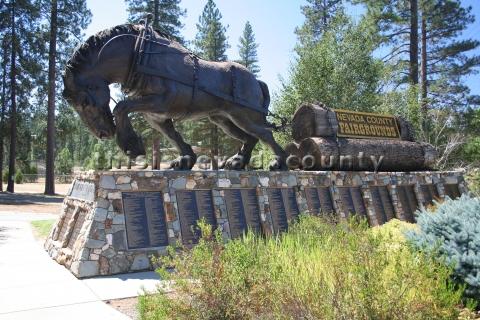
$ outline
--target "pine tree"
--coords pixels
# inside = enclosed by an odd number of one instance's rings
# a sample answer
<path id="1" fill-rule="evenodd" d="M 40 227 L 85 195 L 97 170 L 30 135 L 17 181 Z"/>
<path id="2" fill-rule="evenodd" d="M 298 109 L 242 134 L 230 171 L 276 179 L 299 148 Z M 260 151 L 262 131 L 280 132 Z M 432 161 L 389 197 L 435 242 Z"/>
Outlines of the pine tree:
<path id="1" fill-rule="evenodd" d="M 258 65 L 257 51 L 258 45 L 255 41 L 255 36 L 253 32 L 251 24 L 247 21 L 245 25 L 242 37 L 241 36 L 239 40 L 240 44 L 238 45 L 240 60 L 236 61 L 243 65 L 254 74 L 256 75 L 259 73 L 260 69 Z"/>
<path id="2" fill-rule="evenodd" d="M 0 26 L 1 37 L 4 41 L 8 41 L 7 51 L 9 56 L 8 67 L 9 78 L 8 86 L 10 110 L 9 115 L 9 130 L 10 134 L 8 176 L 8 181 L 7 190 L 14 193 L 14 177 L 16 170 L 16 161 L 19 156 L 17 152 L 18 147 L 25 148 L 24 144 L 17 145 L 17 137 L 20 130 L 26 126 L 21 122 L 24 117 L 24 112 L 30 104 L 31 94 L 37 84 L 42 81 L 41 66 L 41 53 L 44 47 L 43 40 L 38 36 L 40 33 L 40 1 L 11 0 L 8 4 L 4 3 L 0 8 L 0 16 L 2 16 L 2 22 Z"/>
<path id="3" fill-rule="evenodd" d="M 342 1 L 344 0 L 306 0 L 310 4 L 308 5 L 301 6 L 302 13 L 305 17 L 305 22 L 300 28 L 296 28 L 295 32 L 299 39 L 301 45 L 305 45 L 312 42 L 317 42 L 333 20 L 336 14 L 341 10 L 343 10 Z"/>
<path id="4" fill-rule="evenodd" d="M 49 6 L 50 12 L 46 18 L 49 22 L 49 30 L 44 32 L 48 35 L 49 40 L 48 59 L 48 77 L 47 94 L 48 98 L 47 119 L 47 141 L 46 164 L 45 194 L 51 195 L 55 193 L 54 183 L 55 177 L 54 163 L 55 159 L 55 118 L 56 102 L 58 77 L 61 72 L 56 72 L 59 66 L 57 62 L 63 65 L 67 55 L 61 55 L 57 56 L 57 52 L 70 53 L 74 46 L 76 39 L 81 38 L 82 34 L 82 29 L 85 29 L 89 23 L 91 18 L 91 12 L 87 9 L 85 0 L 46 0 L 44 4 Z"/>
<path id="5" fill-rule="evenodd" d="M 216 6 L 213 0 L 208 0 L 208 1 L 199 19 L 199 21 L 196 25 L 198 31 L 194 43 L 196 49 L 199 55 L 208 60 L 215 61 L 227 61 L 226 50 L 230 47 L 227 41 L 226 32 L 227 28 L 223 26 L 221 22 L 222 16 L 219 10 Z"/>
<path id="6" fill-rule="evenodd" d="M 229 47 L 226 35 L 226 27 L 223 26 L 221 22 L 222 16 L 219 10 L 216 6 L 213 0 L 208 0 L 199 19 L 199 21 L 196 25 L 198 31 L 194 43 L 197 53 L 205 59 L 213 61 L 227 61 L 226 51 Z M 219 134 L 218 129 L 215 125 L 208 123 L 206 125 L 209 130 L 211 157 L 213 159 L 218 158 L 219 154 Z M 216 160 L 212 160 L 212 169 L 217 170 L 218 168 L 218 164 Z M 226 140 L 223 134 L 222 142 Z"/>
<path id="7" fill-rule="evenodd" d="M 181 0 L 125 0 L 128 7 L 127 9 L 129 14 L 128 21 L 135 23 L 144 18 L 146 13 L 152 13 L 154 17 L 152 24 L 154 28 L 166 34 L 181 43 L 185 43 L 180 31 L 184 27 L 180 19 L 186 16 L 186 9 L 181 9 L 180 4 Z"/>
<path id="8" fill-rule="evenodd" d="M 480 66 L 480 55 L 471 53 L 480 46 L 480 41 L 471 39 L 458 39 L 461 33 L 466 29 L 468 25 L 474 22 L 475 18 L 471 12 L 472 7 L 462 7 L 461 1 L 457 0 L 444 1 L 440 0 L 424 0 L 422 4 L 422 42 L 426 54 L 422 53 L 422 65 L 425 66 L 422 87 L 423 98 L 426 110 L 429 106 L 437 108 L 445 108 L 455 111 L 462 111 L 477 98 L 470 95 L 470 89 L 462 83 L 464 77 L 475 72 Z"/>

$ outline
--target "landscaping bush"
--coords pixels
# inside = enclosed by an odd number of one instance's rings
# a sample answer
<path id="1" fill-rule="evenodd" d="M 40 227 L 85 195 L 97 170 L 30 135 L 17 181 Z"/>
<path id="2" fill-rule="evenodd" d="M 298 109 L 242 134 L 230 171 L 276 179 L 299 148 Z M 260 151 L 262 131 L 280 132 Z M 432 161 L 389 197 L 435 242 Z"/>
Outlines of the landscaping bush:
<path id="1" fill-rule="evenodd" d="M 23 183 L 24 178 L 23 174 L 21 170 L 17 170 L 15 174 L 14 180 L 15 184 L 19 184 Z"/>
<path id="2" fill-rule="evenodd" d="M 9 172 L 8 169 L 4 169 L 2 176 L 2 181 L 5 183 L 9 182 L 8 181 L 8 176 Z"/>
<path id="3" fill-rule="evenodd" d="M 203 239 L 191 250 L 170 250 L 170 257 L 159 259 L 164 267 L 158 270 L 162 278 L 171 280 L 174 293 L 169 295 L 161 289 L 158 294 L 141 296 L 139 302 L 141 319 L 453 319 L 457 318 L 463 290 L 450 282 L 451 269 L 435 260 L 428 254 L 413 250 L 400 232 L 391 232 L 386 228 L 369 229 L 365 221 L 359 222 L 351 221 L 334 224 L 313 216 L 303 216 L 288 232 L 276 237 L 263 237 L 248 233 L 244 238 L 224 243 L 219 233 L 213 234 L 207 227 L 202 226 Z"/>
<path id="4" fill-rule="evenodd" d="M 471 198 L 469 195 L 462 195 L 462 197 L 456 200 L 446 200 L 443 204 L 438 204 L 437 208 L 433 213 L 422 211 L 417 218 L 418 230 L 408 232 L 407 235 L 411 242 L 418 248 L 429 251 L 436 250 L 440 260 L 443 260 L 454 267 L 453 277 L 457 283 L 461 284 L 466 283 L 466 288 L 465 293 L 467 297 L 480 299 L 480 198 Z"/>

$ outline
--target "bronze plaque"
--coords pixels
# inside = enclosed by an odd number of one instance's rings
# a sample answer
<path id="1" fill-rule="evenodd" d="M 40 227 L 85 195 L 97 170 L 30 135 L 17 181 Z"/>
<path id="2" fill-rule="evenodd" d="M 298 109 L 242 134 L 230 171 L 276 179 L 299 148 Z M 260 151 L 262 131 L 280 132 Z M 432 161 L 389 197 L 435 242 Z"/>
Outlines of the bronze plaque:
<path id="1" fill-rule="evenodd" d="M 93 202 L 95 199 L 95 185 L 94 183 L 89 181 L 85 181 L 75 180 L 72 188 L 69 195 L 70 197 L 82 200 Z"/>
<path id="2" fill-rule="evenodd" d="M 400 139 L 400 134 L 395 117 L 388 115 L 382 115 L 370 113 L 357 112 L 345 110 L 334 110 L 335 112 L 338 123 L 338 131 L 337 136 L 341 137 L 385 139 Z"/>
<path id="3" fill-rule="evenodd" d="M 372 201 L 373 205 L 376 215 L 378 223 L 382 224 L 394 218 L 395 214 L 393 205 L 387 186 L 370 186 L 369 188 L 371 192 Z"/>
<path id="4" fill-rule="evenodd" d="M 438 191 L 435 185 L 431 184 L 425 184 L 420 186 L 420 189 L 422 193 L 424 200 L 423 205 L 426 206 L 430 206 L 434 205 L 433 199 L 434 200 L 439 200 L 439 196 Z"/>
<path id="5" fill-rule="evenodd" d="M 308 210 L 309 208 L 310 213 L 316 215 L 320 213 L 329 214 L 335 212 L 331 195 L 329 187 L 319 187 L 313 188 L 308 186 L 305 190 L 305 194 L 307 202 Z"/>
<path id="6" fill-rule="evenodd" d="M 198 240 L 201 234 L 197 224 L 200 219 L 204 219 L 206 223 L 212 226 L 212 230 L 217 229 L 217 224 L 213 202 L 212 194 L 211 190 L 176 190 L 176 196 L 183 244 L 193 244 L 198 243 Z"/>
<path id="7" fill-rule="evenodd" d="M 406 221 L 411 222 L 415 222 L 414 213 L 419 207 L 417 198 L 414 190 L 414 186 L 410 185 L 402 185 L 397 187 L 397 192 L 398 198 L 403 209 L 404 214 Z"/>
<path id="8" fill-rule="evenodd" d="M 445 196 L 447 196 L 451 199 L 456 199 L 460 197 L 461 195 L 461 193 L 459 189 L 459 185 L 457 184 L 444 184 L 444 190 Z"/>
<path id="9" fill-rule="evenodd" d="M 367 213 L 362 194 L 360 187 L 338 187 L 338 191 L 339 191 L 342 208 L 347 217 L 351 214 L 357 214 L 366 217 Z"/>
<path id="10" fill-rule="evenodd" d="M 231 237 L 236 238 L 241 237 L 248 229 L 252 231 L 260 234 L 262 230 L 260 215 L 260 211 L 257 194 L 255 188 L 250 188 L 246 189 L 224 189 L 224 197 L 226 205 L 229 224 Z"/>
<path id="11" fill-rule="evenodd" d="M 157 247 L 168 246 L 168 237 L 166 221 L 163 205 L 163 197 L 162 192 L 150 191 L 148 192 L 122 192 L 122 197 L 123 209 L 125 216 L 125 222 L 127 238 L 127 245 L 129 249 L 140 249 Z"/>
<path id="12" fill-rule="evenodd" d="M 295 192 L 293 188 L 267 188 L 267 192 L 269 200 L 270 211 L 272 219 L 273 228 L 275 233 L 283 232 L 288 230 L 288 225 L 289 221 L 297 218 L 299 214 L 299 210 L 297 204 Z"/>

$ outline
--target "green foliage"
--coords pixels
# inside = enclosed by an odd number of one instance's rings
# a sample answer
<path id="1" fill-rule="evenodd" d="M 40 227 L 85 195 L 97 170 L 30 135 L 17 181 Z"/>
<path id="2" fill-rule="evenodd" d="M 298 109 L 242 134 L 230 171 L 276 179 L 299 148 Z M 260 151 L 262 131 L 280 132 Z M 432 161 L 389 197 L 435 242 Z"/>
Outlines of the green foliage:
<path id="1" fill-rule="evenodd" d="M 202 227 L 203 237 L 193 249 L 180 251 L 170 250 L 170 257 L 161 260 L 164 267 L 158 270 L 163 279 L 171 280 L 175 294 L 171 297 L 160 289 L 159 293 L 140 297 L 140 314 L 142 319 L 455 319 L 459 312 L 457 308 L 461 301 L 462 288 L 454 288 L 449 279 L 452 270 L 435 261 L 428 255 L 414 250 L 403 240 L 392 237 L 390 232 L 372 231 L 365 222 L 344 221 L 337 224 L 326 222 L 319 217 L 303 216 L 298 223 L 293 225 L 289 232 L 275 237 L 262 237 L 249 233 L 241 239 L 224 242 L 219 232 L 212 233 L 207 227 Z M 167 268 L 175 266 L 175 273 Z"/>
<path id="2" fill-rule="evenodd" d="M 377 92 L 381 75 L 382 65 L 371 56 L 374 48 L 369 25 L 365 23 L 355 23 L 341 12 L 335 19 L 317 42 L 306 46 L 297 48 L 298 56 L 297 61 L 292 65 L 288 82 L 284 83 L 281 93 L 274 100 L 274 113 L 287 117 L 291 117 L 298 106 L 304 102 L 324 102 L 328 107 L 347 109 L 359 111 L 372 111 L 380 102 Z M 291 136 L 288 132 L 279 140 L 291 141 Z"/>
<path id="3" fill-rule="evenodd" d="M 15 174 L 14 181 L 17 184 L 22 184 L 24 179 L 24 177 L 22 171 L 19 169 L 18 169 Z"/>
<path id="4" fill-rule="evenodd" d="M 343 10 L 342 0 L 306 0 L 310 4 L 301 6 L 302 13 L 305 17 L 305 22 L 301 27 L 297 27 L 295 31 L 301 44 L 304 45 L 310 44 L 318 41 L 321 37 L 324 31 L 328 29 L 338 12 Z"/>
<path id="5" fill-rule="evenodd" d="M 257 63 L 258 63 L 257 51 L 258 45 L 255 41 L 255 36 L 251 24 L 247 21 L 244 28 L 243 35 L 239 38 L 240 44 L 238 45 L 240 60 L 236 61 L 243 65 L 255 75 L 259 74 L 260 68 Z"/>
<path id="6" fill-rule="evenodd" d="M 137 23 L 144 18 L 147 13 L 150 13 L 154 15 L 153 24 L 152 24 L 154 28 L 168 35 L 181 43 L 185 42 L 179 31 L 184 27 L 180 19 L 186 16 L 186 10 L 180 8 L 180 0 L 155 0 L 151 1 L 141 0 L 125 0 L 129 15 L 128 20 L 133 23 Z"/>
<path id="7" fill-rule="evenodd" d="M 463 147 L 463 155 L 465 159 L 471 163 L 473 163 L 480 164 L 480 136 L 474 136 L 469 139 Z"/>
<path id="8" fill-rule="evenodd" d="M 480 169 L 478 168 L 474 168 L 467 172 L 465 176 L 465 180 L 467 181 L 469 189 L 471 193 L 478 197 L 480 197 Z"/>
<path id="9" fill-rule="evenodd" d="M 466 288 L 465 295 L 479 300 L 480 296 L 480 199 L 471 197 L 463 194 L 460 199 L 454 200 L 447 200 L 443 203 L 438 205 L 433 214 L 423 209 L 418 216 L 417 221 L 419 228 L 418 232 L 409 232 L 408 237 L 416 247 L 428 251 L 438 252 L 438 257 L 439 261 L 443 261 L 448 265 L 453 265 L 454 269 L 453 278 L 460 284 L 466 284 Z"/>
<path id="10" fill-rule="evenodd" d="M 227 61 L 226 51 L 229 47 L 227 40 L 226 32 L 227 28 L 223 26 L 221 22 L 222 16 L 219 10 L 216 6 L 213 0 L 208 0 L 196 26 L 198 31 L 194 43 L 196 50 L 203 58 L 214 61 Z"/>
<path id="11" fill-rule="evenodd" d="M 7 170 L 3 171 L 2 177 L 2 181 L 3 183 L 7 183 L 8 182 L 8 178 L 9 172 L 10 171 Z"/>
<path id="12" fill-rule="evenodd" d="M 68 148 L 64 148 L 58 153 L 56 161 L 56 167 L 57 173 L 62 174 L 70 174 L 72 173 L 73 165 L 73 157 L 70 152 Z"/>
<path id="13" fill-rule="evenodd" d="M 112 154 L 109 150 L 105 143 L 98 142 L 93 146 L 93 151 L 89 157 L 85 161 L 85 165 L 84 165 L 86 169 L 97 170 L 102 170 L 110 168 L 110 158 Z"/>

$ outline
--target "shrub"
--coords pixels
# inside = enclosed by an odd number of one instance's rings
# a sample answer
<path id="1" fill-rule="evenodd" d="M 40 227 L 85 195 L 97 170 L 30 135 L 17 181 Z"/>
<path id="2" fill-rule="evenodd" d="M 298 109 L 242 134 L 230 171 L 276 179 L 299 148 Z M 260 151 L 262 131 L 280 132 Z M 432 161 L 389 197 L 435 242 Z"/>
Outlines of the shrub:
<path id="1" fill-rule="evenodd" d="M 469 171 L 468 171 L 465 177 L 466 180 L 471 193 L 478 197 L 480 197 L 480 170 L 479 168 L 475 168 Z"/>
<path id="2" fill-rule="evenodd" d="M 56 169 L 59 174 L 71 174 L 73 167 L 73 158 L 68 148 L 63 148 L 58 154 L 56 160 Z"/>
<path id="3" fill-rule="evenodd" d="M 8 181 L 8 176 L 9 172 L 8 169 L 4 169 L 2 176 L 2 181 L 5 183 L 9 182 Z"/>
<path id="4" fill-rule="evenodd" d="M 456 200 L 447 199 L 444 203 L 438 205 L 437 209 L 433 214 L 425 211 L 420 212 L 417 221 L 419 230 L 415 232 L 407 232 L 409 240 L 417 247 L 429 251 L 437 251 L 440 259 L 453 266 L 454 270 L 453 277 L 460 284 L 466 283 L 466 288 L 465 293 L 467 297 L 480 298 L 480 198 L 472 198 L 467 195 L 462 195 L 462 197 Z"/>
<path id="5" fill-rule="evenodd" d="M 19 184 L 23 183 L 24 178 L 23 174 L 21 170 L 17 170 L 15 174 L 14 181 L 17 184 Z"/>
<path id="6" fill-rule="evenodd" d="M 140 296 L 140 314 L 142 319 L 452 319 L 458 316 L 457 307 L 461 302 L 462 288 L 455 288 L 449 280 L 451 269 L 435 261 L 430 255 L 412 250 L 400 233 L 396 246 L 385 246 L 386 242 L 392 240 L 391 233 L 369 229 L 365 221 L 359 222 L 349 221 L 336 224 L 328 223 L 318 217 L 304 216 L 284 234 L 274 237 L 262 237 L 249 233 L 241 239 L 224 243 L 219 233 L 212 234 L 204 225 L 200 243 L 190 250 L 170 250 L 170 257 L 159 259 L 163 266 L 158 271 L 162 278 L 171 280 L 175 295 L 169 296 L 162 290 L 157 294 Z M 176 272 L 167 272 L 174 267 Z"/>

